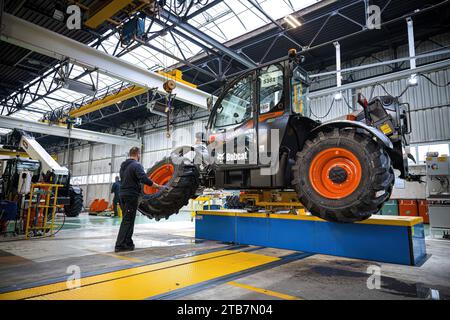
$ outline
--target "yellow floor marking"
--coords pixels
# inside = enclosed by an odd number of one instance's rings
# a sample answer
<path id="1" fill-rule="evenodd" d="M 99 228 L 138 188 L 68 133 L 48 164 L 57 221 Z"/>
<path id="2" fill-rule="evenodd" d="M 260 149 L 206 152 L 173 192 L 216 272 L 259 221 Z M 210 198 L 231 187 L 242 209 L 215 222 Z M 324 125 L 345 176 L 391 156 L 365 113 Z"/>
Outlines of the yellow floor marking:
<path id="1" fill-rule="evenodd" d="M 103 274 L 81 278 L 81 286 L 94 284 L 95 283 L 112 280 L 119 278 L 160 269 L 171 267 L 186 263 L 191 263 L 197 261 L 221 256 L 236 252 L 224 250 L 206 254 L 184 258 L 169 261 L 140 267 L 126 269 Z M 52 293 L 64 290 L 67 290 L 67 283 L 64 281 L 57 283 L 26 289 L 0 294 L 0 300 L 7 300 L 26 299 L 34 296 Z M 83 277 L 83 270 L 81 270 L 81 276 Z"/>
<path id="2" fill-rule="evenodd" d="M 253 253 L 239 252 L 238 253 L 163 269 L 119 279 L 109 281 L 89 286 L 85 286 L 78 289 L 45 295 L 35 298 L 41 300 L 70 300 L 74 299 L 93 300 L 139 300 L 162 294 L 192 285 L 211 280 L 227 275 L 231 274 L 279 260 L 279 258 L 269 257 Z"/>
<path id="3" fill-rule="evenodd" d="M 237 287 L 260 293 L 271 296 L 280 298 L 286 300 L 304 300 L 300 298 L 277 292 L 248 285 L 240 283 L 234 282 L 228 282 L 227 284 Z"/>
<path id="4" fill-rule="evenodd" d="M 68 290 L 65 282 L 7 293 L 0 295 L 0 299 L 25 299 L 29 298 L 44 299 L 91 299 L 95 300 L 114 299 L 143 299 L 230 274 L 279 260 L 279 258 L 271 257 L 250 253 L 227 250 L 216 252 L 145 266 L 88 277 L 81 279 L 81 287 L 73 290 Z"/>

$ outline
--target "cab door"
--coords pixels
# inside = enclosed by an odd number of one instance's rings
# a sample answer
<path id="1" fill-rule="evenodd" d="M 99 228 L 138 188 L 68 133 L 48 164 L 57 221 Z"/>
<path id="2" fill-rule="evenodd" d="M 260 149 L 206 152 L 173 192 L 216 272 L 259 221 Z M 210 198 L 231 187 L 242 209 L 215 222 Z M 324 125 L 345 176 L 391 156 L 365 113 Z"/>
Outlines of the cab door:
<path id="1" fill-rule="evenodd" d="M 280 148 L 280 144 L 289 118 L 289 114 L 286 110 L 289 105 L 289 95 L 285 93 L 290 89 L 287 85 L 285 68 L 284 64 L 274 64 L 261 68 L 258 72 L 257 94 L 258 106 L 258 122 L 257 124 L 259 157 L 258 162 L 261 167 L 273 167 L 273 170 L 266 174 L 271 175 L 276 174 L 276 169 Z"/>
<path id="2" fill-rule="evenodd" d="M 256 78 L 256 72 L 251 72 L 233 82 L 218 99 L 213 109 L 209 124 L 209 143 L 210 153 L 216 165 L 222 168 L 237 169 L 245 168 L 257 165 L 257 157 L 256 146 L 257 140 L 255 122 L 257 119 L 256 92 L 255 88 Z"/>

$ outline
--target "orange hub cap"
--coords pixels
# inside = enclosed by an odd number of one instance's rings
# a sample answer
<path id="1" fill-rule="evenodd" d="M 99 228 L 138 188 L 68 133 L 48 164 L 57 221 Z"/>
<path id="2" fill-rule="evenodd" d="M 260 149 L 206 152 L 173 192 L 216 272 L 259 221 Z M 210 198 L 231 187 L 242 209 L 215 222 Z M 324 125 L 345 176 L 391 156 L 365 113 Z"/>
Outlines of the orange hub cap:
<path id="1" fill-rule="evenodd" d="M 351 152 L 341 148 L 330 148 L 319 153 L 312 161 L 309 172 L 309 178 L 315 191 L 322 196 L 329 199 L 341 199 L 350 196 L 358 187 L 362 178 L 362 169 L 359 159 Z"/>
<path id="2" fill-rule="evenodd" d="M 174 166 L 171 164 L 167 164 L 160 167 L 150 174 L 149 177 L 153 182 L 160 185 L 164 185 L 166 184 L 172 179 L 174 171 Z M 144 194 L 154 194 L 160 191 L 156 188 L 150 187 L 146 185 L 144 187 Z"/>

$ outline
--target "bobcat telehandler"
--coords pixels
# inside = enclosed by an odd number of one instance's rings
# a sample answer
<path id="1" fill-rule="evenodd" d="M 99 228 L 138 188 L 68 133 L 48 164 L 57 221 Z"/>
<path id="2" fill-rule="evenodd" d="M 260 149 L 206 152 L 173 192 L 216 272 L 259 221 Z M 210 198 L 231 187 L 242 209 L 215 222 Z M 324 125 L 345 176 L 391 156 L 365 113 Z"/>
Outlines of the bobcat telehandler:
<path id="1" fill-rule="evenodd" d="M 295 190 L 299 200 L 310 213 L 327 221 L 349 223 L 365 220 L 380 210 L 384 202 L 390 198 L 395 180 L 394 169 L 399 170 L 401 179 L 416 179 L 408 173 L 408 155 L 405 151 L 409 140 L 409 105 L 401 103 L 392 96 L 376 97 L 369 102 L 359 94 L 359 102 L 363 109 L 348 116 L 349 120 L 339 120 L 322 123 L 309 118 L 310 112 L 308 103 L 309 81 L 307 72 L 300 66 L 304 58 L 291 49 L 288 58 L 259 67 L 239 77 L 226 86 L 213 105 L 209 101 L 210 115 L 206 130 L 205 146 L 189 146 L 174 150 L 172 154 L 149 169 L 148 174 L 152 180 L 167 187 L 161 191 L 148 187 L 144 188 L 139 210 L 150 218 L 161 219 L 176 213 L 194 197 L 199 187 L 247 191 L 252 190 Z M 203 161 L 190 161 L 185 155 L 192 152 Z"/>

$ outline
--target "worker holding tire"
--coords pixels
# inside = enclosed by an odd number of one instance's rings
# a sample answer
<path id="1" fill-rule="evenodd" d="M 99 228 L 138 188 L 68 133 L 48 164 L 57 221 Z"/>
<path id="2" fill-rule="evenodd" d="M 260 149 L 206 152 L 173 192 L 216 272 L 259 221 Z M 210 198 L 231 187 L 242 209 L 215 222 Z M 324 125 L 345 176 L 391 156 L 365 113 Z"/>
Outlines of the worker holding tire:
<path id="1" fill-rule="evenodd" d="M 129 159 L 122 163 L 120 171 L 120 178 L 122 182 L 120 190 L 120 198 L 123 205 L 123 216 L 118 235 L 115 247 L 115 252 L 133 251 L 135 247 L 132 238 L 137 208 L 138 208 L 139 197 L 141 193 L 141 184 L 143 184 L 160 189 L 164 188 L 148 178 L 140 162 L 140 150 L 137 146 L 130 149 L 129 155 Z"/>

